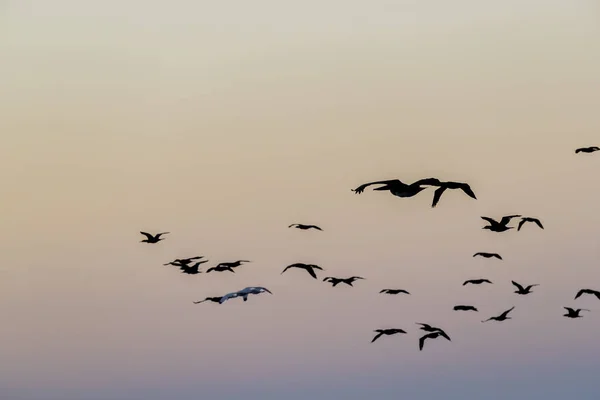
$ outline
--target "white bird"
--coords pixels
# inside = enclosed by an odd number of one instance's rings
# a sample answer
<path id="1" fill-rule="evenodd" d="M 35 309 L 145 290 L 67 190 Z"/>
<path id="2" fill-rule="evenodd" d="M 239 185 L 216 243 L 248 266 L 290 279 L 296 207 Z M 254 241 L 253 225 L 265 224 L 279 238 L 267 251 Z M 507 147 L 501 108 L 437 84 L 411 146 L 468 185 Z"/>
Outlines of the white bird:
<path id="1" fill-rule="evenodd" d="M 263 287 L 247 287 L 243 289 L 236 292 L 229 293 L 223 296 L 219 302 L 221 304 L 225 302 L 226 300 L 237 297 L 242 297 L 244 301 L 247 301 L 249 294 L 259 294 L 265 292 L 272 294 L 269 290 Z"/>

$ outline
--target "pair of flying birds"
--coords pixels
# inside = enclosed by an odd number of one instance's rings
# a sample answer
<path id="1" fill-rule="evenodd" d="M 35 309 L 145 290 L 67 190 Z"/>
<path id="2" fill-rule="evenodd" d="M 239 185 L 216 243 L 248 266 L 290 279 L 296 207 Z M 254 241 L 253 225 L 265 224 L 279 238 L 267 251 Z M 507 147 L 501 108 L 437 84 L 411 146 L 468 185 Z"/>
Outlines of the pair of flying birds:
<path id="1" fill-rule="evenodd" d="M 428 333 L 423 336 L 419 339 L 419 350 L 423 351 L 422 350 L 424 345 L 425 340 L 430 339 L 434 339 L 439 337 L 443 337 L 449 341 L 451 341 L 450 337 L 441 329 L 427 324 L 421 323 L 416 324 L 421 325 L 420 329 Z M 397 328 L 392 328 L 388 329 L 378 329 L 373 331 L 377 333 L 370 343 L 372 343 L 382 336 L 385 335 L 404 334 L 408 333 L 405 330 Z"/>
<path id="2" fill-rule="evenodd" d="M 291 268 L 295 268 L 302 269 L 308 272 L 314 279 L 318 279 L 315 270 L 316 269 L 323 271 L 323 268 L 317 265 L 313 264 L 297 263 L 286 266 L 281 273 L 282 274 Z M 353 276 L 348 278 L 326 277 L 322 281 L 332 283 L 333 288 L 334 287 L 341 283 L 344 283 L 350 286 L 353 286 L 353 282 L 359 279 L 366 279 L 358 276 Z"/>
<path id="3" fill-rule="evenodd" d="M 494 219 L 489 217 L 482 216 L 481 218 L 490 224 L 485 226 L 481 229 L 486 229 L 495 232 L 502 232 L 515 228 L 507 226 L 513 218 L 517 218 L 521 217 L 517 230 L 520 231 L 523 225 L 528 222 L 536 224 L 540 229 L 544 229 L 543 225 L 539 219 L 531 217 L 523 217 L 520 215 L 511 215 L 507 216 L 503 216 L 499 222 Z"/>
<path id="4" fill-rule="evenodd" d="M 193 265 L 189 265 L 193 260 L 197 260 L 203 258 L 203 256 L 197 256 L 193 257 L 184 259 L 177 259 L 163 265 L 170 265 L 174 266 L 179 267 L 182 273 L 191 274 L 198 274 L 202 272 L 199 270 L 199 266 L 204 263 L 208 262 L 210 260 L 202 260 L 197 262 Z M 206 270 L 206 274 L 213 271 L 220 272 L 227 271 L 235 273 L 234 268 L 239 267 L 242 263 L 251 262 L 248 260 L 239 260 L 231 262 L 222 262 L 217 265 Z"/>

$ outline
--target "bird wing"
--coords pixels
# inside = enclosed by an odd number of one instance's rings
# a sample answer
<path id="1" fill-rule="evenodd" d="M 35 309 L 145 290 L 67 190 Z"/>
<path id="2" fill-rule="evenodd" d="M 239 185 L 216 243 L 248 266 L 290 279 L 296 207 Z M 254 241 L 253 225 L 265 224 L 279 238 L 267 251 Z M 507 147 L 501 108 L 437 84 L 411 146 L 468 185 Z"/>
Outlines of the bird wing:
<path id="1" fill-rule="evenodd" d="M 212 272 L 210 271 L 216 270 L 216 267 L 212 267 L 208 269 L 207 268 L 206 273 Z"/>
<path id="2" fill-rule="evenodd" d="M 439 186 L 442 184 L 441 183 L 438 179 L 434 178 L 424 178 L 426 179 L 421 179 L 411 184 L 411 186 Z"/>
<path id="3" fill-rule="evenodd" d="M 155 236 L 158 237 L 165 234 L 169 234 L 171 232 L 163 232 L 159 233 Z"/>
<path id="4" fill-rule="evenodd" d="M 575 152 L 576 154 L 582 151 L 582 148 L 579 148 L 575 150 Z"/>
<path id="5" fill-rule="evenodd" d="M 465 183 L 460 186 L 460 188 L 461 190 L 470 197 L 474 199 L 477 199 L 475 194 L 472 190 L 468 184 Z"/>
<path id="6" fill-rule="evenodd" d="M 588 293 L 588 289 L 582 289 L 578 291 L 575 297 L 576 300 L 578 298 L 582 295 Z"/>
<path id="7" fill-rule="evenodd" d="M 541 229 L 545 229 L 544 228 L 540 220 L 536 218 L 532 218 L 532 221 L 538 225 Z"/>
<path id="8" fill-rule="evenodd" d="M 464 286 L 468 284 L 468 283 L 472 283 L 473 281 L 472 280 L 468 280 L 464 282 L 463 285 Z"/>
<path id="9" fill-rule="evenodd" d="M 573 308 L 567 307 L 562 307 L 565 309 L 570 313 L 575 313 L 575 310 Z"/>
<path id="10" fill-rule="evenodd" d="M 438 332 L 440 336 L 441 336 L 445 338 L 449 341 L 451 341 L 450 337 L 442 330 L 440 329 Z"/>
<path id="11" fill-rule="evenodd" d="M 479 252 L 477 253 L 476 253 L 472 256 L 474 257 L 479 256 L 483 256 L 483 253 Z"/>
<path id="12" fill-rule="evenodd" d="M 507 225 L 510 221 L 512 218 L 521 217 L 521 215 L 510 215 L 508 216 L 503 216 L 500 222 L 501 225 Z"/>
<path id="13" fill-rule="evenodd" d="M 498 259 L 502 260 L 502 258 L 499 254 L 495 253 L 493 253 L 492 256 L 497 258 Z"/>
<path id="14" fill-rule="evenodd" d="M 306 267 L 305 270 L 315 279 L 317 279 L 317 275 L 316 274 L 312 267 Z"/>
<path id="15" fill-rule="evenodd" d="M 523 291 L 525 290 L 523 286 L 518 283 L 514 281 L 511 281 L 513 285 L 517 287 L 519 291 Z"/>
<path id="16" fill-rule="evenodd" d="M 380 293 L 388 293 L 389 291 L 389 289 L 384 289 L 379 292 Z"/>
<path id="17" fill-rule="evenodd" d="M 371 343 L 372 343 L 377 340 L 377 339 L 383 335 L 383 332 L 380 331 L 372 340 Z"/>
<path id="18" fill-rule="evenodd" d="M 349 279 L 365 279 L 365 278 L 358 276 L 353 276 Z"/>
<path id="19" fill-rule="evenodd" d="M 482 279 L 481 281 L 482 283 L 485 282 L 492 284 L 492 282 L 490 280 L 486 279 Z"/>
<path id="20" fill-rule="evenodd" d="M 429 335 L 426 335 L 422 336 L 419 340 L 419 350 L 422 351 L 424 344 L 425 340 L 429 337 Z"/>
<path id="21" fill-rule="evenodd" d="M 447 188 L 442 186 L 435 190 L 432 205 L 432 209 L 434 206 L 435 208 L 438 203 L 443 193 L 444 193 L 446 189 Z"/>
<path id="22" fill-rule="evenodd" d="M 293 224 L 289 225 L 289 228 L 299 225 L 297 224 Z"/>
<path id="23" fill-rule="evenodd" d="M 140 231 L 140 235 L 141 234 L 147 237 L 147 239 L 151 240 L 152 239 L 155 237 L 149 233 Z"/>
<path id="24" fill-rule="evenodd" d="M 323 268 L 317 265 L 311 264 L 311 267 L 316 269 L 323 270 Z"/>
<path id="25" fill-rule="evenodd" d="M 289 266 L 285 267 L 281 274 L 282 274 L 287 270 L 290 268 L 298 267 L 297 266 L 297 264 L 293 264 L 291 265 L 287 265 Z"/>
<path id="26" fill-rule="evenodd" d="M 322 230 L 319 226 L 313 225 L 312 224 L 312 228 L 322 231 Z"/>
<path id="27" fill-rule="evenodd" d="M 366 187 L 376 184 L 402 184 L 404 183 L 397 179 L 392 179 L 394 180 L 388 180 L 378 181 L 367 183 L 361 185 L 355 189 L 351 190 L 357 193 L 362 193 Z"/>
<path id="28" fill-rule="evenodd" d="M 231 292 L 233 293 L 229 293 L 221 297 L 220 301 L 219 299 L 219 304 L 221 304 L 228 300 L 229 299 L 234 298 L 240 296 L 240 292 Z"/>
<path id="29" fill-rule="evenodd" d="M 503 312 L 499 317 L 502 318 L 507 316 L 515 307 L 513 305 L 513 307 Z"/>
<path id="30" fill-rule="evenodd" d="M 493 225 L 498 224 L 498 222 L 492 218 L 483 216 L 481 216 L 481 219 L 485 220 L 491 224 Z"/>

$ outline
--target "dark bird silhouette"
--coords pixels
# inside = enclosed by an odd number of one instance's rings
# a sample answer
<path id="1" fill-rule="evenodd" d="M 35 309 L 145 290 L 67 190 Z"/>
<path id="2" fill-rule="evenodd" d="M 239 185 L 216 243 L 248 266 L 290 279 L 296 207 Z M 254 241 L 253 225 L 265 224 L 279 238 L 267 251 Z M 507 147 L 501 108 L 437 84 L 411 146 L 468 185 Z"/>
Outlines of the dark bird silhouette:
<path id="1" fill-rule="evenodd" d="M 162 265 L 165 265 L 163 266 L 171 265 L 175 266 L 188 265 L 194 260 L 203 258 L 205 256 L 198 256 L 189 258 L 183 259 L 176 259 L 168 263 Z"/>
<path id="2" fill-rule="evenodd" d="M 458 311 L 473 311 L 478 312 L 477 308 L 473 306 L 469 305 L 457 305 L 455 306 L 454 306 L 453 310 Z"/>
<path id="3" fill-rule="evenodd" d="M 590 289 L 582 289 L 580 290 L 579 290 L 575 297 L 575 299 L 579 298 L 579 297 L 584 294 L 588 294 L 595 295 L 600 301 L 600 291 L 598 291 Z"/>
<path id="4" fill-rule="evenodd" d="M 220 272 L 227 271 L 234 273 L 236 272 L 229 266 L 223 266 L 219 265 L 219 266 L 212 267 L 206 270 L 206 273 L 208 273 L 212 271 Z"/>
<path id="5" fill-rule="evenodd" d="M 294 227 L 301 230 L 315 229 L 321 231 L 323 230 L 319 227 L 315 225 L 296 224 L 292 224 L 288 226 L 290 228 Z"/>
<path id="6" fill-rule="evenodd" d="M 501 314 L 499 316 L 491 317 L 488 319 L 481 322 L 486 322 L 492 320 L 499 321 L 503 321 L 512 318 L 507 316 L 515 307 L 513 305 L 513 307 L 505 311 Z"/>
<path id="7" fill-rule="evenodd" d="M 520 231 L 521 227 L 527 222 L 531 222 L 537 224 L 540 229 L 544 229 L 543 225 L 542 224 L 539 219 L 530 217 L 523 217 L 519 223 L 518 226 L 517 230 Z"/>
<path id="8" fill-rule="evenodd" d="M 431 185 L 439 186 L 440 182 L 437 178 L 425 178 L 410 184 L 407 184 L 397 179 L 377 181 L 363 184 L 358 187 L 351 190 L 357 194 L 362 193 L 369 185 L 384 185 L 372 190 L 379 191 L 388 191 L 393 195 L 397 197 L 404 198 L 412 197 L 418 194 L 428 186 L 433 186 Z"/>
<path id="9" fill-rule="evenodd" d="M 438 186 L 438 189 L 435 190 L 432 205 L 432 207 L 436 207 L 443 193 L 448 189 L 458 189 L 462 190 L 465 194 L 474 199 L 477 199 L 475 194 L 471 188 L 467 183 L 455 182 L 447 181 L 449 182 L 440 182 L 437 184 L 431 184 L 434 186 Z"/>
<path id="10" fill-rule="evenodd" d="M 282 271 L 281 275 L 282 274 L 287 270 L 290 268 L 297 268 L 306 270 L 314 279 L 317 279 L 317 276 L 314 270 L 314 269 L 323 270 L 323 268 L 313 264 L 296 263 L 294 264 L 289 265 Z"/>
<path id="11" fill-rule="evenodd" d="M 567 314 L 562 315 L 569 318 L 582 318 L 582 316 L 580 314 L 581 311 L 589 311 L 587 312 L 591 311 L 587 309 L 575 309 L 568 307 L 562 307 L 565 308 L 567 310 Z"/>
<path id="12" fill-rule="evenodd" d="M 445 338 L 450 341 L 450 338 L 443 331 L 439 330 L 440 331 L 435 331 L 427 334 L 423 336 L 419 339 L 419 347 L 420 351 L 422 351 L 424 344 L 424 343 L 426 339 L 434 339 L 440 337 L 440 336 Z"/>
<path id="13" fill-rule="evenodd" d="M 332 287 L 336 286 L 340 283 L 344 283 L 350 286 L 353 286 L 353 282 L 359 279 L 364 279 L 366 278 L 355 276 L 351 276 L 353 277 L 345 278 L 327 277 L 322 280 L 326 282 L 332 283 Z"/>
<path id="14" fill-rule="evenodd" d="M 600 151 L 600 147 L 594 146 L 590 146 L 592 147 L 585 147 L 576 149 L 575 151 L 576 155 L 578 153 L 592 153 L 598 151 Z"/>
<path id="15" fill-rule="evenodd" d="M 420 329 L 427 332 L 442 332 L 444 333 L 444 337 L 447 337 L 447 335 L 441 328 L 435 327 L 425 323 L 416 323 L 417 325 L 421 325 Z M 448 340 L 450 340 L 449 337 Z"/>
<path id="16" fill-rule="evenodd" d="M 208 262 L 208 260 L 205 260 L 197 262 L 192 266 L 182 265 L 179 267 L 182 272 L 182 273 L 189 274 L 198 274 L 202 272 L 198 269 L 201 264 Z"/>
<path id="17" fill-rule="evenodd" d="M 222 297 L 208 297 L 203 300 L 199 301 L 195 301 L 192 303 L 196 304 L 199 304 L 207 301 L 219 303 Z"/>
<path id="18" fill-rule="evenodd" d="M 244 263 L 248 263 L 251 261 L 247 260 L 236 260 L 238 261 L 230 262 L 223 262 L 216 265 L 216 268 L 220 268 L 225 267 L 230 268 L 234 268 L 238 267 Z"/>
<path id="19" fill-rule="evenodd" d="M 502 260 L 502 258 L 499 254 L 495 253 L 480 252 L 473 254 L 473 257 L 480 256 L 486 258 L 492 258 L 492 257 Z"/>
<path id="20" fill-rule="evenodd" d="M 402 334 L 406 334 L 405 330 L 400 329 L 393 328 L 389 329 L 378 329 L 373 331 L 379 333 L 372 339 L 371 343 L 372 343 L 377 340 L 377 339 L 383 335 L 392 335 L 402 333 Z"/>
<path id="21" fill-rule="evenodd" d="M 514 281 L 511 281 L 514 286 L 518 288 L 517 289 L 514 293 L 516 293 L 520 295 L 524 295 L 532 293 L 531 289 L 535 286 L 539 286 L 539 284 L 533 284 L 526 287 L 524 287 L 518 283 Z"/>
<path id="22" fill-rule="evenodd" d="M 219 302 L 221 304 L 230 299 L 238 297 L 242 297 L 244 302 L 246 302 L 250 294 L 254 294 L 257 295 L 263 293 L 267 293 L 271 294 L 273 293 L 264 287 L 247 287 L 243 289 L 236 292 L 232 292 L 222 296 Z"/>
<path id="23" fill-rule="evenodd" d="M 463 285 L 464 286 L 470 283 L 471 284 L 478 285 L 483 283 L 487 283 L 492 284 L 492 283 L 490 280 L 486 279 L 472 279 L 464 282 Z"/>
<path id="24" fill-rule="evenodd" d="M 401 293 L 410 294 L 409 292 L 403 289 L 384 289 L 379 292 L 379 293 L 383 293 L 393 295 L 399 294 Z"/>
<path id="25" fill-rule="evenodd" d="M 146 239 L 140 241 L 140 242 L 151 243 L 157 243 L 162 240 L 165 238 L 161 238 L 161 235 L 169 234 L 171 232 L 166 232 L 158 233 L 155 235 L 153 235 L 149 233 L 140 231 L 142 235 L 146 236 Z"/>
<path id="26" fill-rule="evenodd" d="M 487 229 L 494 232 L 502 232 L 506 231 L 510 229 L 514 229 L 514 227 L 508 227 L 507 225 L 513 217 L 514 218 L 521 217 L 521 215 L 511 215 L 509 216 L 504 216 L 499 222 L 489 217 L 481 216 L 481 218 L 487 221 L 489 225 L 483 227 L 482 229 Z"/>

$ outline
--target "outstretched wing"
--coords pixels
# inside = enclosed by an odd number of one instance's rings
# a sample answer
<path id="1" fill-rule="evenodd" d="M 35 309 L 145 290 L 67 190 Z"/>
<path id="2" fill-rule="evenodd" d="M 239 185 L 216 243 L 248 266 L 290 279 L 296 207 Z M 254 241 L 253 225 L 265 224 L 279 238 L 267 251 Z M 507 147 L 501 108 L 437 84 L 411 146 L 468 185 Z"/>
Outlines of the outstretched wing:
<path id="1" fill-rule="evenodd" d="M 464 286 L 468 284 L 474 282 L 472 280 L 468 280 L 464 282 L 463 285 Z"/>
<path id="2" fill-rule="evenodd" d="M 536 218 L 532 218 L 532 221 L 538 225 L 541 229 L 545 229 L 544 228 L 540 220 Z"/>
<path id="3" fill-rule="evenodd" d="M 315 272 L 312 267 L 307 267 L 306 270 L 314 279 L 317 279 L 317 276 Z"/>
<path id="4" fill-rule="evenodd" d="M 513 285 L 517 287 L 519 291 L 523 291 L 525 290 L 523 286 L 522 286 L 518 283 L 514 281 L 511 281 Z"/>
<path id="5" fill-rule="evenodd" d="M 383 289 L 378 293 L 389 293 L 389 289 Z"/>
<path id="6" fill-rule="evenodd" d="M 171 233 L 169 232 L 162 232 L 157 234 L 156 235 L 157 238 L 161 236 L 162 235 Z"/>
<path id="7" fill-rule="evenodd" d="M 383 335 L 383 332 L 380 331 L 372 340 L 371 343 L 372 343 L 377 340 L 377 339 Z"/>
<path id="8" fill-rule="evenodd" d="M 368 186 L 376 184 L 402 184 L 404 183 L 397 179 L 392 179 L 394 180 L 375 181 L 375 182 L 366 183 L 352 190 L 354 192 L 358 194 L 362 193 Z"/>
<path id="9" fill-rule="evenodd" d="M 442 186 L 435 190 L 432 204 L 432 208 L 436 207 L 443 193 L 444 193 L 446 189 L 447 188 Z"/>
<path id="10" fill-rule="evenodd" d="M 310 228 L 316 229 L 321 231 L 323 230 L 318 226 L 314 225 L 309 225 L 309 229 Z"/>
<path id="11" fill-rule="evenodd" d="M 582 289 L 578 291 L 575 297 L 575 299 L 579 298 L 580 296 L 584 294 L 589 293 L 589 289 Z"/>
<path id="12" fill-rule="evenodd" d="M 510 215 L 508 216 L 503 216 L 500 222 L 501 225 L 507 225 L 513 217 L 514 218 L 521 217 L 521 215 Z"/>
<path id="13" fill-rule="evenodd" d="M 502 258 L 499 254 L 495 253 L 494 254 L 493 252 L 492 257 L 494 257 L 498 259 L 502 260 Z"/>
<path id="14" fill-rule="evenodd" d="M 464 183 L 465 184 L 460 185 L 460 189 L 466 194 L 470 197 L 474 199 L 477 199 L 475 194 L 471 188 L 468 184 Z"/>
<path id="15" fill-rule="evenodd" d="M 488 222 L 493 225 L 498 223 L 497 222 L 497 221 L 489 217 L 481 216 L 481 220 L 482 219 Z"/>
<path id="16" fill-rule="evenodd" d="M 519 222 L 517 230 L 520 231 L 521 227 L 527 222 L 526 219 L 522 218 L 524 219 L 520 219 L 522 220 Z"/>
<path id="17" fill-rule="evenodd" d="M 575 313 L 575 310 L 573 308 L 567 307 L 562 307 L 565 309 L 570 313 Z"/>
<path id="18" fill-rule="evenodd" d="M 289 228 L 297 226 L 299 224 L 292 224 L 288 226 L 290 227 Z"/>
<path id="19" fill-rule="evenodd" d="M 503 312 L 499 317 L 499 318 L 503 318 L 507 316 L 515 307 L 513 305 L 513 307 Z"/>
<path id="20" fill-rule="evenodd" d="M 139 231 L 141 232 L 139 233 L 147 237 L 148 240 L 152 240 L 154 237 L 154 236 L 146 232 Z"/>
<path id="21" fill-rule="evenodd" d="M 451 341 L 450 337 L 442 330 L 439 330 L 438 332 L 440 336 L 444 337 L 445 338 L 449 341 Z"/>
<path id="22" fill-rule="evenodd" d="M 412 186 L 441 186 L 441 181 L 435 178 L 427 178 L 416 181 L 410 185 Z"/>

